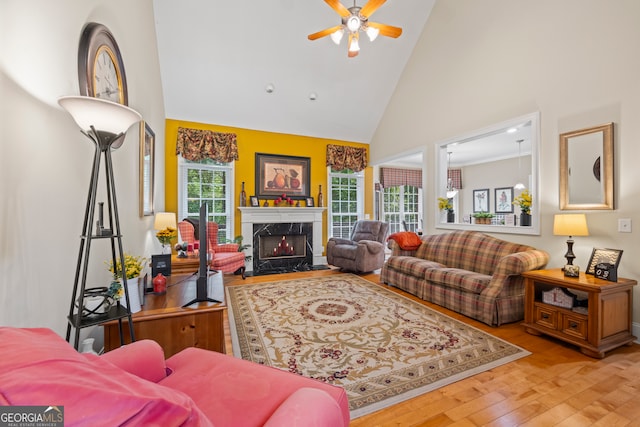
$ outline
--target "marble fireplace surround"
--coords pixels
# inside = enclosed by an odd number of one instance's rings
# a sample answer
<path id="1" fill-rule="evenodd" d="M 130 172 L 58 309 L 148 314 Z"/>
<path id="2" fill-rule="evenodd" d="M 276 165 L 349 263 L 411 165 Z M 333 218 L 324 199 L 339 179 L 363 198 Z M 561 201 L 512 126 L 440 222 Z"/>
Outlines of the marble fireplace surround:
<path id="1" fill-rule="evenodd" d="M 322 237 L 323 223 L 323 213 L 326 208 L 322 207 L 239 207 L 241 214 L 241 229 L 244 243 L 253 245 L 249 248 L 245 249 L 245 254 L 253 256 L 254 224 L 291 223 L 312 223 L 312 249 L 313 265 L 318 265 L 326 263 L 322 254 L 324 249 Z M 246 272 L 253 272 L 253 260 L 246 263 Z"/>

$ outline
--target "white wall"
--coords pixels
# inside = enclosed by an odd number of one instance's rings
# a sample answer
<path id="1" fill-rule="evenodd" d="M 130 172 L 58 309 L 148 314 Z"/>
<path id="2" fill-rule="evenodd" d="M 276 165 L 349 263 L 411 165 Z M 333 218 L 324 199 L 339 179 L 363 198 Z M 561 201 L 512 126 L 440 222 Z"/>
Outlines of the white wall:
<path id="1" fill-rule="evenodd" d="M 640 169 L 637 165 L 640 154 L 640 23 L 640 3 L 636 0 L 539 0 L 437 0 L 422 35 L 405 70 L 371 144 L 371 160 L 373 164 L 396 153 L 425 147 L 427 171 L 434 171 L 433 145 L 440 141 L 535 111 L 541 112 L 540 208 L 541 212 L 541 236 L 504 235 L 507 239 L 533 245 L 550 252 L 549 268 L 563 265 L 567 238 L 552 235 L 553 214 L 559 213 L 559 133 L 615 121 L 615 149 L 616 211 L 588 212 L 589 237 L 575 237 L 576 263 L 584 269 L 594 246 L 624 249 L 619 276 L 640 279 L 640 264 L 636 262 L 640 255 Z M 634 233 L 617 233 L 617 218 L 632 218 Z M 436 197 L 433 187 L 428 187 L 425 199 L 425 213 L 432 213 Z M 634 294 L 634 319 L 637 328 L 640 321 L 640 289 L 636 288 Z M 432 220 L 425 220 L 430 232 L 434 232 Z"/>
<path id="2" fill-rule="evenodd" d="M 156 210 L 162 210 L 164 203 L 164 112 L 152 4 L 152 0 L 63 0 L 1 0 L 0 5 L 0 183 L 0 325 L 28 327 L 49 327 L 64 336 L 79 248 L 94 145 L 79 130 L 69 115 L 58 106 L 57 99 L 62 95 L 79 95 L 77 61 L 79 38 L 84 25 L 91 20 L 106 25 L 114 35 L 122 52 L 129 89 L 129 106 L 140 112 L 156 134 Z M 139 130 L 137 125 L 130 129 L 123 146 L 113 153 L 116 187 L 125 252 L 148 257 L 152 253 L 159 253 L 160 246 L 153 233 L 153 217 L 140 218 L 138 214 L 138 164 Z M 107 286 L 109 278 L 104 262 L 109 256 L 109 244 L 101 242 L 93 242 L 89 286 Z"/>

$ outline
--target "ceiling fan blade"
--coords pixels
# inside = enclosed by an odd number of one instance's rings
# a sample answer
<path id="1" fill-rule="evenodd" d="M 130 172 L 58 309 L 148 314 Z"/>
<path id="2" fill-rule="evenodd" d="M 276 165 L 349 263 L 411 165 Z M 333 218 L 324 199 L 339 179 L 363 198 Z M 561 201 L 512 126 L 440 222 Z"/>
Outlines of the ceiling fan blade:
<path id="1" fill-rule="evenodd" d="M 351 14 L 347 8 L 338 0 L 325 0 L 326 3 L 337 12 L 340 16 L 345 17 L 349 16 Z"/>
<path id="2" fill-rule="evenodd" d="M 362 8 L 359 13 L 367 18 L 368 18 L 381 6 L 387 1 L 385 0 L 369 0 Z"/>
<path id="3" fill-rule="evenodd" d="M 308 35 L 308 39 L 311 40 L 315 40 L 322 37 L 329 35 L 342 28 L 342 25 L 338 25 L 333 27 L 325 29 L 321 31 Z"/>
<path id="4" fill-rule="evenodd" d="M 380 34 L 385 36 L 395 38 L 399 37 L 402 33 L 402 28 L 388 25 L 374 22 L 368 22 L 368 25 L 377 29 L 380 31 Z"/>

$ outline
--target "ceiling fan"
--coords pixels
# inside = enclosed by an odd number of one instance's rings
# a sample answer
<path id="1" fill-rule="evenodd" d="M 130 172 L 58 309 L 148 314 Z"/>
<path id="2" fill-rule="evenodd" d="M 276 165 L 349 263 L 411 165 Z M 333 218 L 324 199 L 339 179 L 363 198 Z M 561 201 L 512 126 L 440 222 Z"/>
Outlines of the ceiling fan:
<path id="1" fill-rule="evenodd" d="M 339 44 L 346 30 L 349 36 L 348 47 L 348 57 L 354 57 L 358 55 L 359 49 L 359 31 L 365 32 L 372 42 L 380 33 L 384 36 L 396 38 L 402 34 L 401 28 L 369 21 L 369 17 L 387 0 L 370 0 L 362 7 L 356 6 L 355 1 L 353 7 L 347 8 L 338 0 L 326 0 L 324 1 L 342 17 L 342 24 L 308 35 L 308 40 L 314 40 L 329 35 L 335 44 Z"/>

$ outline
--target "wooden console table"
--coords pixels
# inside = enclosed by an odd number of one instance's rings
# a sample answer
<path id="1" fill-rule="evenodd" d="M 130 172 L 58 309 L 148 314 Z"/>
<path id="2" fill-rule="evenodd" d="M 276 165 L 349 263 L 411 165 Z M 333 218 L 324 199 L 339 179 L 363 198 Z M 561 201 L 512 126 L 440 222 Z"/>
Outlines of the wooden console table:
<path id="1" fill-rule="evenodd" d="M 199 256 L 191 256 L 184 258 L 180 258 L 173 254 L 171 258 L 171 274 L 191 274 L 199 270 Z"/>
<path id="2" fill-rule="evenodd" d="M 185 308 L 181 307 L 196 297 L 196 275 L 188 274 L 180 274 L 169 276 L 167 283 L 167 291 L 165 295 L 146 294 L 142 310 L 132 315 L 136 340 L 151 339 L 159 343 L 162 347 L 167 358 L 187 347 L 196 347 L 225 353 L 224 324 L 224 316 L 225 312 L 223 280 L 222 274 L 214 273 L 215 285 L 215 293 L 208 296 L 223 301 L 223 303 L 200 302 Z M 105 352 L 120 346 L 120 340 L 117 321 L 112 321 L 104 324 L 104 340 Z M 124 324 L 125 338 L 128 337 L 128 325 Z"/>
<path id="3" fill-rule="evenodd" d="M 523 324 L 527 332 L 535 335 L 546 334 L 580 347 L 583 353 L 591 357 L 604 358 L 605 352 L 624 345 L 629 345 L 637 338 L 632 335 L 632 288 L 638 283 L 634 280 L 621 278 L 616 282 L 611 282 L 580 272 L 579 277 L 566 277 L 561 269 L 529 271 L 521 274 L 525 279 L 525 320 Z M 581 312 L 571 308 L 565 308 L 543 302 L 542 292 L 550 291 L 555 288 L 569 290 L 573 289 L 587 293 L 587 307 Z"/>

